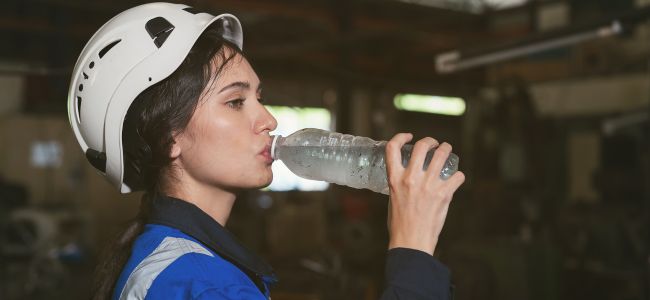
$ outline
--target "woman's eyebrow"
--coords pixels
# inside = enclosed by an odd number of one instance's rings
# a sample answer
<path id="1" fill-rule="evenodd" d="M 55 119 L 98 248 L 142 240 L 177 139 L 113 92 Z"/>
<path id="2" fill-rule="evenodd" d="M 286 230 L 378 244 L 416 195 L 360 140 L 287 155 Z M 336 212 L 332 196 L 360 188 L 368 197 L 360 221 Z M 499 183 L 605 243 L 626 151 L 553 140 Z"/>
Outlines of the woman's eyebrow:
<path id="1" fill-rule="evenodd" d="M 247 82 L 238 81 L 229 84 L 220 90 L 219 93 L 221 93 L 225 91 L 226 90 L 234 88 L 246 89 L 250 89 L 250 84 Z"/>

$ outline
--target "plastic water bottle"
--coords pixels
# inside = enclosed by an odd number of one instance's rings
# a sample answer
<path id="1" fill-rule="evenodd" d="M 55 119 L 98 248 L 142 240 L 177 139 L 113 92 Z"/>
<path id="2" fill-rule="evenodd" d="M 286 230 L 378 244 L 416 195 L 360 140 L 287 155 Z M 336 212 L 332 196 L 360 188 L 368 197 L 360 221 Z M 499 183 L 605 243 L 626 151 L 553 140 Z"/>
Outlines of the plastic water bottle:
<path id="1" fill-rule="evenodd" d="M 369 138 L 344 134 L 306 127 L 286 137 L 274 135 L 271 150 L 272 159 L 280 159 L 295 174 L 306 179 L 319 180 L 360 189 L 366 189 L 385 194 L 389 194 L 385 158 L 385 149 L 386 141 L 376 141 Z M 453 175 L 458 169 L 459 157 L 451 152 L 441 172 L 440 177 L 446 179 Z M 402 149 L 402 165 L 407 166 L 414 145 L 405 145 Z M 427 167 L 431 160 L 435 149 L 431 149 L 427 154 L 423 166 L 423 170 Z"/>

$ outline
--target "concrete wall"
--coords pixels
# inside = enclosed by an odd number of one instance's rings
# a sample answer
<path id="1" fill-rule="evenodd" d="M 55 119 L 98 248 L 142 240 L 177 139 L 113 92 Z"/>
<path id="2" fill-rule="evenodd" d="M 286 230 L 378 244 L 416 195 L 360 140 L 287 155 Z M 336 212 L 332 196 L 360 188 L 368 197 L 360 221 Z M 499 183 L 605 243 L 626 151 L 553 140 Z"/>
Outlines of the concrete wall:
<path id="1" fill-rule="evenodd" d="M 0 91 L 2 91 L 0 94 L 0 116 L 18 112 L 20 110 L 23 97 L 24 93 L 24 77 L 16 75 L 4 75 L 0 74 Z"/>

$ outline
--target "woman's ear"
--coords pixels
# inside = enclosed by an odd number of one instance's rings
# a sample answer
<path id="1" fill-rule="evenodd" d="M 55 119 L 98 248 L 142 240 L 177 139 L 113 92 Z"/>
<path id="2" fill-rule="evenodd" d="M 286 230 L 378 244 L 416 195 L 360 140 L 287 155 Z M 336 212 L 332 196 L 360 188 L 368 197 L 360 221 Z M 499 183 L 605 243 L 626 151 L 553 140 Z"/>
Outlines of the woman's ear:
<path id="1" fill-rule="evenodd" d="M 170 150 L 170 158 L 173 160 L 179 157 L 181 153 L 181 143 L 183 138 L 182 134 L 174 134 L 174 140 Z"/>

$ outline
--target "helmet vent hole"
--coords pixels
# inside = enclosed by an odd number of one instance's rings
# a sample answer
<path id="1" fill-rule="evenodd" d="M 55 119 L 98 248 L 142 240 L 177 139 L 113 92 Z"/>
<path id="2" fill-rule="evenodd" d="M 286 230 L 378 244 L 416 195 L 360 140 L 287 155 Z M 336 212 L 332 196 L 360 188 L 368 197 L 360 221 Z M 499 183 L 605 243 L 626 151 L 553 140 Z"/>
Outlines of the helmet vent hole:
<path id="1" fill-rule="evenodd" d="M 88 79 L 89 77 L 84 71 L 83 74 L 84 79 Z"/>
<path id="2" fill-rule="evenodd" d="M 151 76 L 150 78 L 149 76 L 148 81 L 150 81 L 151 83 L 152 79 Z"/>
<path id="3" fill-rule="evenodd" d="M 80 114 L 81 108 L 82 98 L 79 96 L 77 96 L 77 114 L 79 122 L 81 122 L 81 118 Z"/>
<path id="4" fill-rule="evenodd" d="M 183 10 L 192 14 L 196 14 L 201 13 L 201 11 L 193 7 L 187 7 L 183 9 Z"/>
<path id="5" fill-rule="evenodd" d="M 163 45 L 166 40 L 175 28 L 169 21 L 162 17 L 157 17 L 152 19 L 151 19 L 145 24 L 145 28 L 148 33 L 153 40 L 154 44 L 159 48 Z"/>
<path id="6" fill-rule="evenodd" d="M 121 42 L 121 39 L 112 42 L 107 45 L 102 49 L 98 52 L 100 53 L 98 54 L 100 59 L 112 48 L 120 42 Z"/>
<path id="7" fill-rule="evenodd" d="M 91 61 L 89 65 L 89 68 L 92 69 L 93 68 L 95 64 L 94 61 Z"/>
<path id="8" fill-rule="evenodd" d="M 80 84 L 78 88 L 80 90 L 78 91 L 83 91 L 83 84 Z"/>

